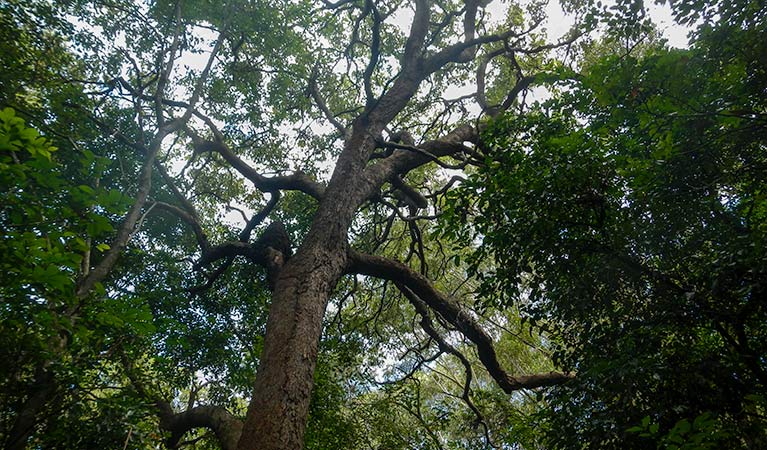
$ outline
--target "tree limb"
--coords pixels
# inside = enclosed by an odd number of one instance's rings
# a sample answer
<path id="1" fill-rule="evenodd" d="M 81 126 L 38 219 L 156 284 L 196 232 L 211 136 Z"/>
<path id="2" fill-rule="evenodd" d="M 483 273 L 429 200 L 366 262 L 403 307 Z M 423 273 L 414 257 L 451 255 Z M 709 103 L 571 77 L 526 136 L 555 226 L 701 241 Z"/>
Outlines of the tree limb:
<path id="1" fill-rule="evenodd" d="M 161 128 L 147 150 L 144 163 L 140 171 L 138 183 L 138 189 L 134 203 L 129 210 L 115 237 L 112 242 L 110 248 L 99 264 L 89 272 L 87 276 L 83 277 L 76 290 L 76 296 L 81 299 L 86 297 L 97 283 L 102 281 L 108 274 L 114 266 L 118 258 L 130 239 L 139 220 L 151 186 L 152 168 L 161 144 L 168 132 L 165 128 Z"/>
<path id="2" fill-rule="evenodd" d="M 160 428 L 170 432 L 170 437 L 164 442 L 169 449 L 176 449 L 182 437 L 189 431 L 196 428 L 208 428 L 214 431 L 223 450 L 235 450 L 242 431 L 242 421 L 233 415 L 223 407 L 209 405 L 190 408 L 183 412 L 176 413 L 170 403 L 157 394 L 149 391 L 137 374 L 132 361 L 127 356 L 123 354 L 121 359 L 125 368 L 125 372 L 133 387 L 140 396 L 153 403 L 157 414 L 160 420 Z"/>
<path id="3" fill-rule="evenodd" d="M 467 141 L 478 142 L 479 134 L 476 128 L 470 125 L 462 125 L 439 139 L 425 142 L 418 147 L 419 151 L 412 151 L 412 149 L 397 149 L 390 156 L 379 161 L 365 169 L 365 173 L 371 185 L 370 197 L 376 192 L 371 189 L 379 189 L 381 185 L 397 174 L 401 175 L 422 165 L 441 157 L 457 154 L 466 151 L 467 147 L 462 143 Z"/>
<path id="4" fill-rule="evenodd" d="M 213 247 L 203 254 L 199 261 L 194 265 L 198 268 L 206 266 L 219 259 L 230 258 L 237 256 L 244 256 L 248 258 L 254 263 L 266 268 L 271 289 L 282 267 L 292 254 L 291 245 L 286 231 L 282 222 L 272 222 L 255 242 L 251 243 L 236 241 L 228 241 Z"/>
<path id="5" fill-rule="evenodd" d="M 437 331 L 432 322 L 428 307 L 415 293 L 402 283 L 394 282 L 397 287 L 410 302 L 421 317 L 420 325 L 425 332 L 433 339 L 437 342 L 441 351 L 451 354 L 459 359 L 464 368 L 465 374 L 465 380 L 461 397 L 476 416 L 478 421 L 482 424 L 486 440 L 491 447 L 496 448 L 491 439 L 488 427 L 481 412 L 476 406 L 471 399 L 471 383 L 473 376 L 473 372 L 469 360 L 443 337 Z"/>
<path id="6" fill-rule="evenodd" d="M 573 375 L 556 372 L 528 375 L 511 376 L 501 366 L 496 354 L 492 340 L 471 315 L 462 309 L 459 304 L 436 289 L 428 279 L 397 261 L 378 256 L 361 254 L 350 249 L 348 258 L 349 264 L 347 272 L 372 276 L 396 282 L 406 287 L 426 303 L 432 309 L 476 345 L 479 359 L 501 388 L 508 394 L 521 389 L 529 389 L 560 384 L 571 379 Z"/>
<path id="7" fill-rule="evenodd" d="M 216 136 L 215 141 L 204 140 L 191 130 L 186 129 L 192 138 L 196 153 L 212 151 L 218 153 L 236 170 L 242 175 L 253 183 L 256 188 L 264 192 L 273 192 L 284 189 L 301 191 L 319 200 L 324 196 L 325 187 L 301 171 L 288 175 L 269 177 L 264 176 L 236 155 L 223 141 L 223 136 Z"/>
<path id="8" fill-rule="evenodd" d="M 181 438 L 188 432 L 196 428 L 207 428 L 213 430 L 223 450 L 235 450 L 241 434 L 243 424 L 241 420 L 232 414 L 225 408 L 219 406 L 209 405 L 197 406 L 180 413 L 174 413 L 168 404 L 167 408 L 160 408 L 160 427 L 170 432 L 170 436 L 166 442 L 167 446 L 172 449 L 178 448 Z"/>
<path id="9" fill-rule="evenodd" d="M 208 239 L 201 226 L 197 217 L 191 213 L 184 210 L 174 205 L 159 201 L 154 203 L 155 208 L 169 212 L 180 218 L 191 227 L 194 233 L 203 254 L 207 253 L 210 249 L 210 245 Z"/>
<path id="10" fill-rule="evenodd" d="M 370 51 L 370 59 L 365 69 L 363 76 L 363 80 L 366 97 L 366 104 L 371 107 L 375 100 L 372 85 L 372 77 L 380 58 L 381 25 L 383 20 L 373 0 L 365 0 L 365 9 L 371 11 L 373 23 L 371 32 L 372 32 Z"/>
<path id="11" fill-rule="evenodd" d="M 327 120 L 340 132 L 343 137 L 347 136 L 348 132 L 346 128 L 333 114 L 328 107 L 327 104 L 320 94 L 317 82 L 317 77 L 318 75 L 315 69 L 310 77 L 308 85 L 309 92 L 316 104 Z"/>

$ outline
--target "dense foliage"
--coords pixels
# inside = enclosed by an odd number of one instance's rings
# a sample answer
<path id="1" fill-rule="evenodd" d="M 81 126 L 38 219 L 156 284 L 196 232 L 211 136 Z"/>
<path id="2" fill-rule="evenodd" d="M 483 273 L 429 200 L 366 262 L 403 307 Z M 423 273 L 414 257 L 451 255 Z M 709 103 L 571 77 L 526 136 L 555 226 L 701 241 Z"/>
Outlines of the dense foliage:
<path id="1" fill-rule="evenodd" d="M 554 85 L 555 95 L 522 114 L 508 114 L 486 130 L 487 144 L 493 148 L 485 167 L 453 194 L 453 214 L 472 217 L 462 233 L 483 243 L 473 257 L 474 271 L 483 278 L 483 305 L 521 305 L 529 321 L 546 330 L 556 346 L 555 361 L 578 374 L 576 380 L 548 394 L 551 443 L 557 448 L 651 448 L 678 445 L 682 448 L 760 448 L 767 444 L 765 417 L 767 272 L 766 241 L 767 120 L 766 112 L 767 72 L 763 21 L 744 27 L 726 22 L 700 27 L 690 50 L 667 49 L 660 45 L 645 46 L 639 54 L 608 54 L 593 58 L 574 79 Z M 492 256 L 497 265 L 488 268 L 483 261 Z"/>
<path id="2" fill-rule="evenodd" d="M 0 3 L 0 360 L 0 442 L 4 448 L 253 448 L 246 440 L 270 348 L 301 361 L 267 397 L 308 404 L 308 415 L 290 410 L 259 411 L 292 429 L 279 437 L 311 449 L 661 448 L 666 449 L 761 448 L 767 446 L 767 96 L 767 10 L 758 1 L 667 1 L 677 22 L 695 27 L 688 50 L 668 48 L 637 0 L 561 2 L 577 23 L 559 42 L 548 42 L 543 30 L 545 3 L 534 1 L 487 8 L 486 2 L 325 1 L 84 1 L 12 0 Z M 278 320 L 308 336 L 301 314 L 319 303 L 317 350 L 269 340 Z M 287 384 L 308 374 L 308 385 Z"/>

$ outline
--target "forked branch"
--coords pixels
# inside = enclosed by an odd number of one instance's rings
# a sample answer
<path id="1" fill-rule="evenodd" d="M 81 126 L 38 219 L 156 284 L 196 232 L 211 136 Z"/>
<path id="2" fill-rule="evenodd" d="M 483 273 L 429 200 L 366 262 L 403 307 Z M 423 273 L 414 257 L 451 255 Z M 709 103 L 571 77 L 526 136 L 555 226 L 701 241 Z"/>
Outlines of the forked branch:
<path id="1" fill-rule="evenodd" d="M 471 365 L 468 359 L 442 336 L 439 333 L 432 322 L 430 313 L 427 305 L 414 293 L 409 288 L 403 284 L 394 282 L 397 287 L 410 302 L 421 317 L 420 324 L 422 328 L 430 337 L 436 341 L 441 352 L 449 353 L 459 359 L 464 368 L 465 374 L 465 379 L 461 397 L 476 416 L 483 428 L 486 440 L 489 445 L 496 448 L 491 439 L 489 429 L 480 410 L 476 407 L 471 398 L 471 384 L 473 377 L 473 373 Z"/>

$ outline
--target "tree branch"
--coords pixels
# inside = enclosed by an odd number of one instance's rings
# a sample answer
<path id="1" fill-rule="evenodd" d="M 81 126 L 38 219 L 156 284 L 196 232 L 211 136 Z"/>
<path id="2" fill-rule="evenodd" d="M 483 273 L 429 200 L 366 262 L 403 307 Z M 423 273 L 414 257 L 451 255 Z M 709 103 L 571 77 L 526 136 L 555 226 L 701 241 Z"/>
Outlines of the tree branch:
<path id="1" fill-rule="evenodd" d="M 369 108 L 375 101 L 372 85 L 372 77 L 380 57 L 380 43 L 381 37 L 380 35 L 382 19 L 380 14 L 373 0 L 365 0 L 365 9 L 372 13 L 372 35 L 370 49 L 371 54 L 369 62 L 365 69 L 363 76 L 363 80 L 366 97 L 366 104 Z"/>
<path id="2" fill-rule="evenodd" d="M 488 427 L 481 412 L 476 406 L 471 399 L 471 384 L 473 376 L 472 368 L 468 359 L 439 334 L 432 322 L 428 307 L 415 293 L 402 283 L 394 282 L 397 287 L 410 302 L 421 317 L 420 325 L 427 334 L 438 343 L 439 348 L 443 352 L 451 354 L 459 359 L 464 368 L 465 374 L 465 380 L 461 397 L 476 416 L 478 421 L 482 424 L 486 440 L 491 447 L 496 448 L 491 439 Z"/>
<path id="3" fill-rule="evenodd" d="M 266 219 L 276 206 L 280 199 L 280 191 L 273 191 L 269 200 L 263 209 L 252 217 L 240 233 L 238 237 L 241 242 L 247 242 L 250 238 L 253 229 Z"/>
<path id="4" fill-rule="evenodd" d="M 475 127 L 468 125 L 463 125 L 439 139 L 425 142 L 418 147 L 416 152 L 410 148 L 398 148 L 389 156 L 371 165 L 365 170 L 365 174 L 370 182 L 371 190 L 368 195 L 373 196 L 383 183 L 389 180 L 395 175 L 402 175 L 422 165 L 442 157 L 457 154 L 469 150 L 463 143 L 467 141 L 472 142 L 478 142 L 479 134 Z"/>
<path id="5" fill-rule="evenodd" d="M 228 22 L 219 33 L 219 35 L 208 59 L 205 67 L 195 85 L 194 90 L 184 113 L 181 118 L 177 119 L 179 128 L 187 122 L 193 113 L 201 95 L 203 87 L 210 73 L 210 71 L 217 55 L 223 43 L 228 26 Z"/>
<path id="6" fill-rule="evenodd" d="M 229 412 L 226 408 L 212 405 L 196 406 L 181 413 L 176 413 L 163 407 L 160 413 L 160 426 L 171 434 L 165 444 L 172 449 L 178 448 L 181 439 L 187 432 L 197 428 L 207 428 L 213 430 L 223 450 L 235 450 L 241 434 L 243 424 L 241 420 Z"/>
<path id="7" fill-rule="evenodd" d="M 176 24 L 172 43 L 169 52 L 168 61 L 164 69 L 161 70 L 155 93 L 155 110 L 158 129 L 163 128 L 165 124 L 162 106 L 162 101 L 167 82 L 173 69 L 175 58 L 175 54 L 180 43 L 180 37 L 182 25 L 181 22 L 181 1 L 177 1 L 175 7 L 175 18 Z"/>
<path id="8" fill-rule="evenodd" d="M 121 253 L 131 238 L 141 217 L 141 211 L 144 206 L 151 187 L 152 168 L 162 143 L 167 136 L 184 126 L 193 113 L 195 104 L 198 100 L 216 54 L 220 48 L 223 41 L 223 32 L 222 32 L 198 81 L 186 111 L 182 117 L 169 123 L 165 123 L 162 112 L 163 97 L 165 86 L 172 71 L 175 59 L 175 54 L 178 48 L 181 29 L 180 6 L 181 2 L 177 2 L 175 11 L 176 17 L 176 29 L 169 53 L 169 58 L 166 66 L 160 77 L 155 95 L 158 128 L 157 132 L 145 152 L 145 161 L 140 171 L 136 199 L 125 218 L 104 258 L 96 267 L 83 277 L 76 290 L 76 296 L 80 298 L 86 297 L 96 284 L 102 281 L 112 269 Z M 135 146 L 141 147 L 140 143 Z"/>
<path id="9" fill-rule="evenodd" d="M 347 137 L 348 131 L 344 125 L 332 114 L 326 103 L 320 94 L 317 84 L 317 78 L 318 74 L 314 70 L 309 79 L 308 88 L 313 100 L 328 121 L 340 132 L 342 136 Z"/>
<path id="10" fill-rule="evenodd" d="M 415 65 L 417 58 L 420 58 L 423 45 L 428 31 L 429 26 L 430 8 L 429 3 L 425 0 L 417 0 L 416 3 L 415 13 L 408 38 L 406 42 L 401 65 L 403 68 Z"/>
<path id="11" fill-rule="evenodd" d="M 319 200 L 323 197 L 325 189 L 323 185 L 317 182 L 303 172 L 296 172 L 290 175 L 270 177 L 264 176 L 237 156 L 224 142 L 220 133 L 213 132 L 216 137 L 215 141 L 204 140 L 191 129 L 186 129 L 192 138 L 195 151 L 200 153 L 211 151 L 218 153 L 237 171 L 253 183 L 256 188 L 264 192 L 273 192 L 284 189 L 301 191 Z"/>
<path id="12" fill-rule="evenodd" d="M 501 388 L 508 394 L 521 389 L 528 389 L 559 384 L 571 379 L 572 375 L 556 372 L 528 375 L 510 376 L 501 366 L 496 354 L 492 340 L 471 315 L 464 311 L 457 302 L 437 290 L 428 279 L 401 263 L 384 257 L 363 254 L 350 250 L 348 258 L 349 263 L 347 272 L 372 276 L 392 281 L 406 287 L 426 303 L 433 310 L 476 345 L 479 359 Z"/>
<path id="13" fill-rule="evenodd" d="M 262 266 L 267 269 L 269 285 L 272 288 L 279 272 L 292 254 L 291 245 L 286 231 L 282 222 L 272 222 L 254 243 L 250 243 L 238 241 L 228 241 L 213 247 L 202 255 L 199 261 L 194 265 L 198 268 L 206 266 L 217 260 L 239 256 L 244 256 L 248 258 L 254 263 Z"/>
<path id="14" fill-rule="evenodd" d="M 221 445 L 223 450 L 235 450 L 242 431 L 242 421 L 230 413 L 225 408 L 218 406 L 198 406 L 177 414 L 169 402 L 157 394 L 148 390 L 136 372 L 133 363 L 124 353 L 121 357 L 125 372 L 133 387 L 140 396 L 153 403 L 160 421 L 160 428 L 170 432 L 170 436 L 166 442 L 166 446 L 171 449 L 176 449 L 183 435 L 194 428 L 208 428 L 214 431 Z"/>
<path id="15" fill-rule="evenodd" d="M 487 102 L 485 91 L 486 91 L 485 84 L 487 65 L 495 58 L 501 55 L 505 52 L 505 48 L 499 48 L 487 54 L 481 59 L 476 72 L 476 100 L 483 112 L 487 112 L 491 116 L 495 116 L 497 112 L 495 108 L 491 109 Z"/>
<path id="16" fill-rule="evenodd" d="M 186 211 L 174 205 L 159 201 L 154 203 L 155 208 L 169 212 L 180 218 L 191 227 L 194 233 L 203 254 L 204 254 L 210 251 L 210 245 L 207 237 L 202 228 L 196 215 Z"/>
<path id="17" fill-rule="evenodd" d="M 131 207 L 111 244 L 110 248 L 100 263 L 83 278 L 76 289 L 76 296 L 81 299 L 86 297 L 97 283 L 101 282 L 108 274 L 114 266 L 118 258 L 130 239 L 141 216 L 141 212 L 146 201 L 151 185 L 152 167 L 163 140 L 168 133 L 166 129 L 162 128 L 158 132 L 146 152 L 145 160 L 139 174 L 138 189 L 134 203 Z"/>

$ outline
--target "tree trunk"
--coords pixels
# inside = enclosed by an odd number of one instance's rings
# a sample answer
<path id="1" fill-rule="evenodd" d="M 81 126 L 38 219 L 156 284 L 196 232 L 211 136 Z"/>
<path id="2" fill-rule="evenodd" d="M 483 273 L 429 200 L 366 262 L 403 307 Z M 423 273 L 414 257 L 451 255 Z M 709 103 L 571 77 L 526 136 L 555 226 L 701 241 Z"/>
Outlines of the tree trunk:
<path id="1" fill-rule="evenodd" d="M 298 450 L 303 448 L 306 425 L 324 313 L 329 298 L 346 267 L 348 246 L 347 233 L 357 208 L 370 192 L 370 183 L 361 175 L 374 145 L 375 130 L 366 119 L 356 121 L 354 133 L 346 143 L 307 236 L 297 252 L 283 267 L 276 282 L 268 317 L 265 340 L 253 393 L 238 446 L 238 450 Z"/>
<path id="2" fill-rule="evenodd" d="M 345 258 L 339 253 L 331 254 L 317 245 L 297 254 L 282 271 L 277 281 L 267 323 L 267 334 L 252 398 L 239 444 L 239 450 L 303 449 L 303 438 L 306 424 L 324 312 L 329 297 L 342 271 Z"/>
<path id="3" fill-rule="evenodd" d="M 24 450 L 27 446 L 27 442 L 34 431 L 36 425 L 41 412 L 50 400 L 55 391 L 54 376 L 47 368 L 42 368 L 37 371 L 33 385 L 31 387 L 31 394 L 19 409 L 15 419 L 14 424 L 8 434 L 3 448 L 6 450 Z"/>

